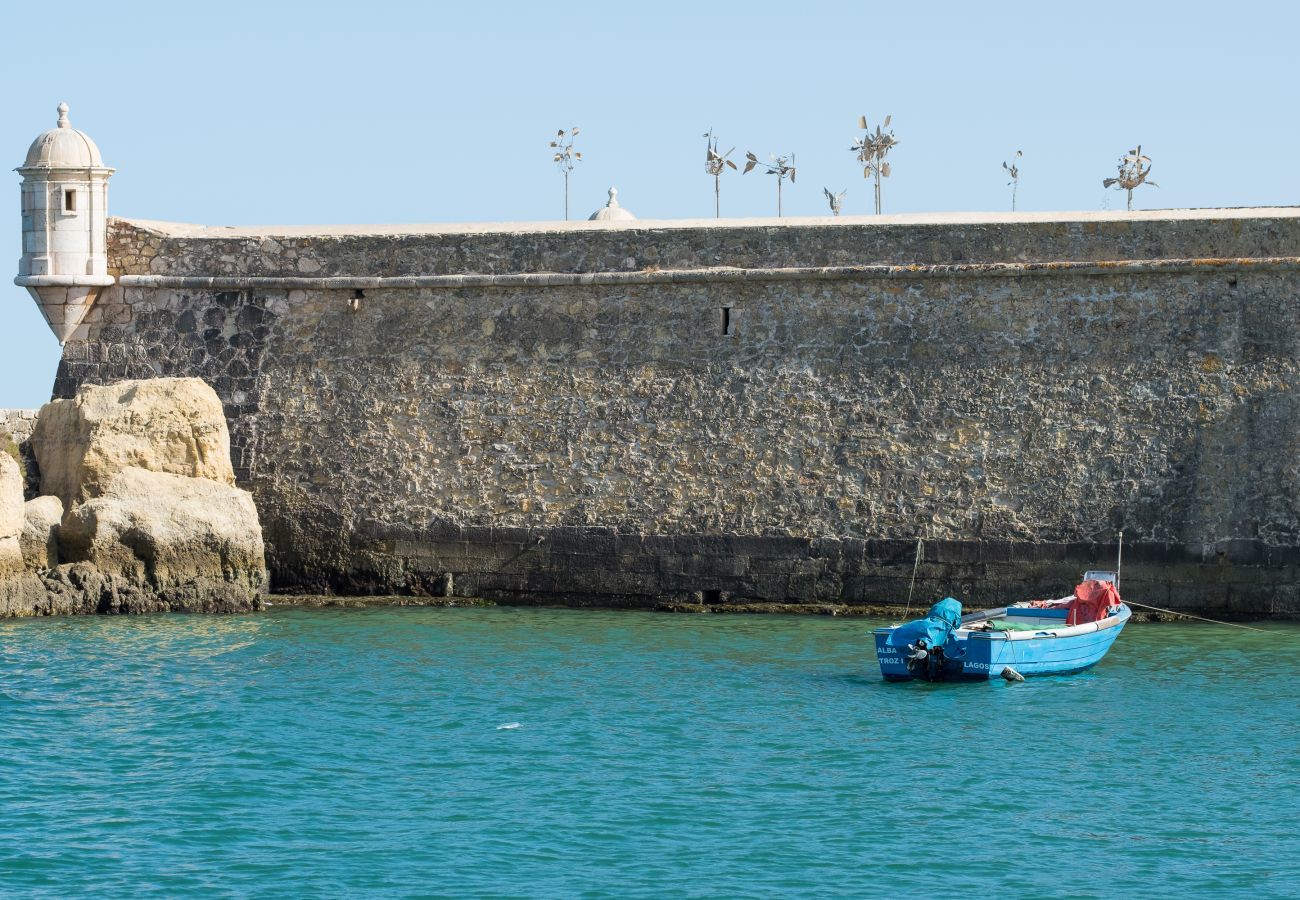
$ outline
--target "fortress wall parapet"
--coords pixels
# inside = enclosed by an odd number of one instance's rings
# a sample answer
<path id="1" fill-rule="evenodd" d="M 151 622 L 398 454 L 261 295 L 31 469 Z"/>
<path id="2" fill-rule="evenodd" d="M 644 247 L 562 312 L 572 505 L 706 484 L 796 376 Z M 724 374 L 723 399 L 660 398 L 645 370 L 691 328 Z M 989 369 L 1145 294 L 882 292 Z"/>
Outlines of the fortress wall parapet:
<path id="1" fill-rule="evenodd" d="M 35 421 L 39 410 L 31 409 L 0 409 L 0 431 L 7 433 L 17 442 L 21 443 L 29 439 L 35 426 Z"/>
<path id="2" fill-rule="evenodd" d="M 111 220 L 108 260 L 117 285 L 105 289 L 66 348 L 55 393 L 67 397 L 81 381 L 196 374 L 215 386 L 230 416 L 237 478 L 255 492 L 265 528 L 272 575 L 280 589 L 448 592 L 517 600 L 646 605 L 680 601 L 875 602 L 904 598 L 918 535 L 930 542 L 917 591 L 948 591 L 976 600 L 1048 591 L 1111 556 L 1116 531 L 1126 531 L 1126 582 L 1156 604 L 1250 614 L 1300 612 L 1300 419 L 1295 390 L 1300 380 L 1300 212 L 1264 210 L 1095 215 L 770 222 L 379 229 L 220 229 Z"/>

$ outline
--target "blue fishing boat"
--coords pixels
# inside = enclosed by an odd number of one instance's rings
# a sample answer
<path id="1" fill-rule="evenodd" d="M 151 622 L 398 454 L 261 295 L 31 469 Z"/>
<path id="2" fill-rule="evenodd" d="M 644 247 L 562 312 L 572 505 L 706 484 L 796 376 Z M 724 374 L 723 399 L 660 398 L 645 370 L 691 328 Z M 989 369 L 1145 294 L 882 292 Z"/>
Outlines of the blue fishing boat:
<path id="1" fill-rule="evenodd" d="M 1115 572 L 1089 571 L 1071 595 L 1055 600 L 1034 600 L 963 615 L 960 602 L 948 597 L 933 605 L 925 618 L 894 626 L 878 628 L 874 633 L 881 673 L 887 681 L 925 680 L 929 681 L 982 680 L 1000 677 L 1017 681 L 1026 676 L 1067 674 L 1087 669 L 1102 660 L 1132 614 L 1119 597 Z"/>

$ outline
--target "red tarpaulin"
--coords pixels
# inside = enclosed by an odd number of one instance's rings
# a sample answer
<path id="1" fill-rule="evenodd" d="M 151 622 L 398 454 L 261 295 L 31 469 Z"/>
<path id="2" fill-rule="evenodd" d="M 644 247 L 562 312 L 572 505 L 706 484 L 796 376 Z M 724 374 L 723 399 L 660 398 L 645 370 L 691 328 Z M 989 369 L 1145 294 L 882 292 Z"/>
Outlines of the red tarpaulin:
<path id="1" fill-rule="evenodd" d="M 1075 625 L 1097 621 L 1107 617 L 1109 608 L 1119 605 L 1121 601 L 1114 584 L 1108 581 L 1088 580 L 1075 587 L 1074 596 L 1068 607 L 1067 625 Z"/>

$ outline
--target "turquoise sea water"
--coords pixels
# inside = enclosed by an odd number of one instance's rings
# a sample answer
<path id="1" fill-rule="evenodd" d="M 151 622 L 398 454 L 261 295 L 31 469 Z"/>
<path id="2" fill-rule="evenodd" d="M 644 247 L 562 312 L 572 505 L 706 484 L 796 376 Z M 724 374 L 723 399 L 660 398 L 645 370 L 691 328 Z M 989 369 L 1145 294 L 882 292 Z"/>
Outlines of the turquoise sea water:
<path id="1" fill-rule="evenodd" d="M 193 896 L 517 895 L 538 896 L 1129 896 L 1300 895 L 1300 626 L 1267 625 L 1268 635 L 1201 625 L 1132 625 L 1099 668 L 1071 677 L 966 685 L 884 684 L 874 666 L 869 620 L 542 610 L 540 609 L 277 610 L 240 617 L 91 618 L 0 622 L 0 892 L 6 895 Z"/>

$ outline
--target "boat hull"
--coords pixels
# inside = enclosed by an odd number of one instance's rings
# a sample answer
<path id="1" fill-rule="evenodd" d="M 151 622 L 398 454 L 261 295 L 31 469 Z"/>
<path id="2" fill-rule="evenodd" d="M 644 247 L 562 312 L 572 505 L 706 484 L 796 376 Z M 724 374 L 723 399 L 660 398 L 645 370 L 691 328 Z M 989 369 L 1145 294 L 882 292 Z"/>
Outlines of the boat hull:
<path id="1" fill-rule="evenodd" d="M 1062 675 L 1084 670 L 1102 661 L 1132 614 L 1127 606 L 1121 606 L 1118 613 L 1100 621 L 1078 626 L 1042 630 L 1037 632 L 975 631 L 958 630 L 956 650 L 945 662 L 937 680 L 985 680 L 1002 676 L 1004 669 L 1009 668 L 1023 676 Z M 875 631 L 876 649 L 882 676 L 889 681 L 918 680 L 907 667 L 905 649 L 893 646 L 889 640 L 895 628 L 882 628 Z"/>

